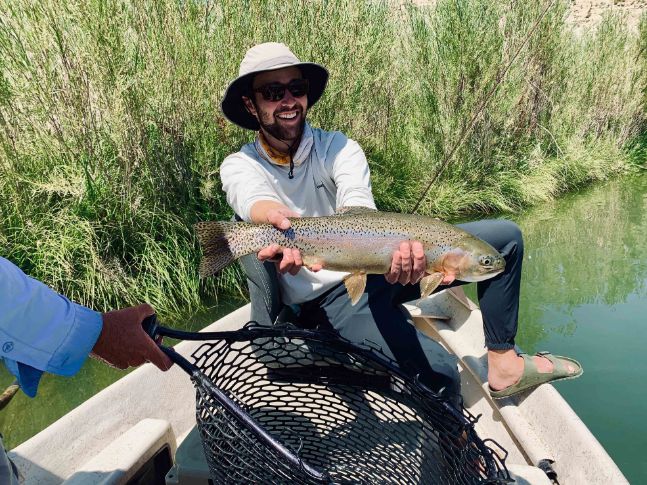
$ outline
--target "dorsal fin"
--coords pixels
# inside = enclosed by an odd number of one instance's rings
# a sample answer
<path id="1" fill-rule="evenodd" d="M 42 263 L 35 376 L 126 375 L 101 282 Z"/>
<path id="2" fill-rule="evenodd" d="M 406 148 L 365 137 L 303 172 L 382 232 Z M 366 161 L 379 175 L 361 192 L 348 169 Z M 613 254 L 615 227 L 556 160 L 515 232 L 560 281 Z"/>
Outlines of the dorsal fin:
<path id="1" fill-rule="evenodd" d="M 345 215 L 374 214 L 379 212 L 375 209 L 369 208 L 370 207 L 356 206 L 347 206 L 338 208 L 335 212 L 335 215 Z"/>

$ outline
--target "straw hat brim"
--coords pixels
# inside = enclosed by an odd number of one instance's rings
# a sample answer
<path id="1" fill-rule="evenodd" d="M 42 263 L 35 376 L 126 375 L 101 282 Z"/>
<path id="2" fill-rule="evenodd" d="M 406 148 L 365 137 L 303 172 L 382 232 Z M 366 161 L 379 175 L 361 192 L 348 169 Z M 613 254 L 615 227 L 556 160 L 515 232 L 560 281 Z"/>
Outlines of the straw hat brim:
<path id="1" fill-rule="evenodd" d="M 321 65 L 314 63 L 296 63 L 276 66 L 270 69 L 265 69 L 251 72 L 237 78 L 230 84 L 226 91 L 221 104 L 221 108 L 225 117 L 235 124 L 244 128 L 256 131 L 261 129 L 255 117 L 248 112 L 243 103 L 242 96 L 247 94 L 246 91 L 253 76 L 261 72 L 272 71 L 289 67 L 299 67 L 302 71 L 304 78 L 309 80 L 308 108 L 314 105 L 321 97 L 325 89 L 329 75 L 327 70 Z"/>

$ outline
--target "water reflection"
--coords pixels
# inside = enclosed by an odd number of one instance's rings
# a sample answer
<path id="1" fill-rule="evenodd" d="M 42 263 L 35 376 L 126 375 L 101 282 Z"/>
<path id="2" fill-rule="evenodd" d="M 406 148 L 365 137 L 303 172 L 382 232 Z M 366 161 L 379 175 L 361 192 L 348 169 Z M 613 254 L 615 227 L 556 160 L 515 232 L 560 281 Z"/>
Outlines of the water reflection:
<path id="1" fill-rule="evenodd" d="M 647 393 L 647 361 L 644 357 L 647 330 L 647 175 L 623 178 L 536 208 L 513 219 L 522 227 L 526 252 L 522 279 L 519 332 L 515 341 L 526 352 L 533 353 L 539 350 L 549 350 L 555 354 L 571 356 L 582 362 L 585 371 L 582 377 L 573 381 L 559 382 L 554 385 L 608 452 L 631 483 L 647 483 L 647 460 L 644 455 L 647 445 L 647 421 L 643 418 L 645 397 Z M 476 299 L 475 285 L 467 285 L 466 292 L 470 298 Z"/>
<path id="2" fill-rule="evenodd" d="M 616 305 L 626 303 L 631 295 L 643 299 L 647 294 L 647 176 L 619 180 L 543 207 L 519 218 L 518 222 L 523 229 L 526 245 L 526 255 L 522 285 L 521 317 L 524 323 L 523 342 L 533 348 L 546 335 L 546 330 L 537 324 L 559 314 L 560 324 L 551 326 L 550 331 L 572 336 L 578 324 L 574 311 L 583 304 Z"/>
<path id="3" fill-rule="evenodd" d="M 555 384 L 557 388 L 613 458 L 631 483 L 647 483 L 647 461 L 643 455 L 647 445 L 647 423 L 643 418 L 644 400 L 647 395 L 647 361 L 644 357 L 644 347 L 647 342 L 647 189 L 647 176 L 624 178 L 544 206 L 516 219 L 524 232 L 526 247 L 520 311 L 520 328 L 517 342 L 525 351 L 549 350 L 557 354 L 573 356 L 583 364 L 585 372 L 580 379 Z"/>

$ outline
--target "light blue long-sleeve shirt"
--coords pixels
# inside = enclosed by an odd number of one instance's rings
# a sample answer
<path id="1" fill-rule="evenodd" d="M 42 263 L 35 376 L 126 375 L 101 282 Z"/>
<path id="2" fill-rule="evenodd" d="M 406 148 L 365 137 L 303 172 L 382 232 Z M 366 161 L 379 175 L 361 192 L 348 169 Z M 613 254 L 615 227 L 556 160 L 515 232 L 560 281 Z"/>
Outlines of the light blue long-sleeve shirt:
<path id="1" fill-rule="evenodd" d="M 39 381 L 43 372 L 69 376 L 78 372 L 97 340 L 102 328 L 102 318 L 99 313 L 72 302 L 40 282 L 29 277 L 16 266 L 0 256 L 0 356 L 9 370 L 17 379 L 24 392 L 31 397 L 35 396 Z"/>

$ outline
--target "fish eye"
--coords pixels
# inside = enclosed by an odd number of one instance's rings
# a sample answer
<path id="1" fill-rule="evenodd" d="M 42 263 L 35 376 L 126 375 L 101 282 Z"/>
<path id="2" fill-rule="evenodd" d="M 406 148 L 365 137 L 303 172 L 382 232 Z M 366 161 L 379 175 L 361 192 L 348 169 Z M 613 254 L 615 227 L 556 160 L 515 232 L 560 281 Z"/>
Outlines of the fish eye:
<path id="1" fill-rule="evenodd" d="M 493 265 L 492 264 L 492 260 L 490 256 L 485 256 L 481 257 L 481 264 L 487 266 Z"/>

